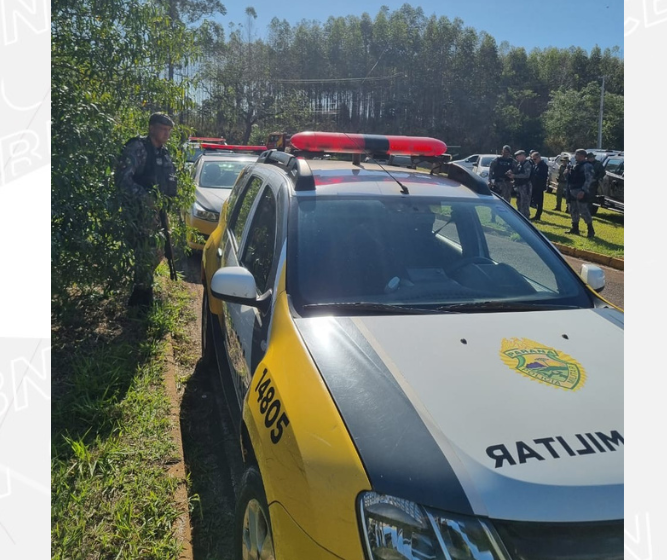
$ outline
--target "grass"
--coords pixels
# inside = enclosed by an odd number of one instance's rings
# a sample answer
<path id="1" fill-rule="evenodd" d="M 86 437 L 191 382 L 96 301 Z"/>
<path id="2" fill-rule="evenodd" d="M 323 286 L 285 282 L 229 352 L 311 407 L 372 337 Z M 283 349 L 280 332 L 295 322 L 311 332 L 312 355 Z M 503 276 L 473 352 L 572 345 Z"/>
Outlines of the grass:
<path id="1" fill-rule="evenodd" d="M 540 222 L 534 222 L 535 226 L 547 236 L 551 241 L 576 248 L 594 252 L 609 256 L 624 258 L 624 214 L 600 208 L 597 215 L 593 216 L 593 223 L 597 237 L 590 239 L 586 237 L 586 227 L 582 220 L 579 225 L 583 235 L 576 235 L 564 233 L 572 226 L 570 216 L 565 212 L 557 212 L 552 209 L 556 207 L 556 195 L 551 193 L 545 193 L 542 218 Z M 534 215 L 535 211 L 532 207 L 530 215 Z M 565 209 L 565 202 L 563 201 L 563 209 Z M 515 199 L 512 204 L 516 204 Z"/>
<path id="2" fill-rule="evenodd" d="M 183 335 L 184 323 L 190 319 L 183 311 L 191 296 L 173 283 L 167 290 L 162 268 L 155 304 L 146 315 L 126 310 L 123 298 L 111 299 L 89 296 L 72 299 L 70 309 L 54 324 L 52 426 L 52 558 L 177 559 L 181 546 L 174 532 L 174 522 L 179 515 L 174 499 L 177 480 L 167 475 L 169 465 L 178 460 L 172 438 L 169 417 L 170 403 L 162 382 L 166 335 L 171 332 L 177 342 Z"/>

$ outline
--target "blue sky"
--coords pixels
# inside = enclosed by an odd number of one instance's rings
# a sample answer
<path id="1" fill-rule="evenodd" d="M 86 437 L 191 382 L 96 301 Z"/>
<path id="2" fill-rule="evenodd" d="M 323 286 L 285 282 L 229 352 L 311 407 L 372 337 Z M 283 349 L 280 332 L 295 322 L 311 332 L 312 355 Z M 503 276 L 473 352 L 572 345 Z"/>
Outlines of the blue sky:
<path id="1" fill-rule="evenodd" d="M 460 17 L 466 25 L 491 34 L 499 43 L 505 40 L 514 46 L 522 46 L 527 49 L 555 46 L 561 48 L 580 46 L 588 52 L 597 43 L 601 48 L 619 46 L 623 56 L 623 39 L 624 6 L 622 0 L 561 0 L 557 2 L 478 0 L 423 0 L 411 2 L 412 7 L 421 6 L 427 16 L 434 14 L 451 18 Z M 331 3 L 314 0 L 222 0 L 227 9 L 227 15 L 219 19 L 226 25 L 230 22 L 245 24 L 245 7 L 253 6 L 258 16 L 253 25 L 257 36 L 264 37 L 267 25 L 274 16 L 294 24 L 304 19 L 324 22 L 330 16 L 360 15 L 365 11 L 374 17 L 382 5 L 386 5 L 392 10 L 399 8 L 405 2 L 388 0 L 335 0 Z"/>

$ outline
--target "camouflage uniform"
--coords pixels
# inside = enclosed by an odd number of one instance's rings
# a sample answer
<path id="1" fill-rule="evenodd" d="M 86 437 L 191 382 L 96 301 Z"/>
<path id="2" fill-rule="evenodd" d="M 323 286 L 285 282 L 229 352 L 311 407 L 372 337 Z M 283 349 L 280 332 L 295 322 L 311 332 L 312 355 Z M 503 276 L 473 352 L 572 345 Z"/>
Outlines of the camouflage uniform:
<path id="1" fill-rule="evenodd" d="M 568 174 L 568 180 L 567 189 L 571 218 L 572 226 L 568 233 L 579 234 L 579 224 L 581 218 L 588 225 L 588 236 L 592 237 L 594 233 L 589 206 L 590 189 L 594 179 L 593 166 L 585 160 L 580 162 L 576 162 Z M 585 193 L 583 199 L 579 200 L 578 196 L 581 192 Z"/>
<path id="2" fill-rule="evenodd" d="M 513 184 L 511 179 L 505 176 L 506 172 L 511 170 L 514 164 L 514 160 L 511 157 L 507 158 L 500 156 L 493 160 L 489 168 L 489 181 L 494 183 L 495 185 L 494 191 L 498 193 L 504 199 L 508 202 L 511 202 L 511 197 Z"/>
<path id="3" fill-rule="evenodd" d="M 567 178 L 565 173 L 567 169 L 567 162 L 561 162 L 558 172 L 557 183 L 557 190 L 556 194 L 557 200 L 555 210 L 560 211 L 562 210 L 562 199 L 566 196 L 566 192 Z"/>
<path id="4" fill-rule="evenodd" d="M 134 253 L 135 260 L 134 269 L 134 278 L 135 288 L 150 291 L 153 283 L 154 272 L 164 256 L 162 229 L 154 191 L 156 186 L 164 196 L 172 197 L 176 195 L 175 167 L 165 147 L 155 148 L 148 137 L 136 137 L 127 142 L 124 147 L 115 174 L 115 180 L 121 200 L 122 211 L 125 218 L 127 241 Z"/>
<path id="5" fill-rule="evenodd" d="M 518 194 L 517 207 L 520 213 L 529 219 L 530 217 L 530 206 L 532 191 L 532 185 L 530 181 L 532 170 L 532 164 L 526 160 L 522 162 L 515 161 L 512 172 L 513 172 L 514 180 L 517 187 Z"/>

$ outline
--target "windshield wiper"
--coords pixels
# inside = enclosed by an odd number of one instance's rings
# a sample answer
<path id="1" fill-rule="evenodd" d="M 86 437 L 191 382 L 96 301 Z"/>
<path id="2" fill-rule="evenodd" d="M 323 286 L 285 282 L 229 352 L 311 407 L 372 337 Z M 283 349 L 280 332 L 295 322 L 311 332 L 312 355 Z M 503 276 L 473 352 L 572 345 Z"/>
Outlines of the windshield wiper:
<path id="1" fill-rule="evenodd" d="M 481 302 L 472 302 L 468 303 L 452 304 L 438 307 L 437 311 L 463 312 L 470 311 L 472 312 L 477 311 L 535 311 L 577 309 L 577 306 L 567 305 L 548 304 L 517 302 L 489 301 L 483 301 Z"/>
<path id="2" fill-rule="evenodd" d="M 303 309 L 316 310 L 338 310 L 368 312 L 387 314 L 428 314 L 437 313 L 437 311 L 428 309 L 407 307 L 397 305 L 367 302 L 358 302 L 336 303 L 325 303 L 307 304 L 303 305 Z"/>

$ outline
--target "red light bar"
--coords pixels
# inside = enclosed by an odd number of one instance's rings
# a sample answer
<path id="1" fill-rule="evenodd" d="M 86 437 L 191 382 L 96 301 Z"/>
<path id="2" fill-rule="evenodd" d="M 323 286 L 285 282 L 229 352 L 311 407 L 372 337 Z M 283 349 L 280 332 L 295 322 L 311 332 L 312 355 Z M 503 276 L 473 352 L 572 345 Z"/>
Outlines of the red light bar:
<path id="1" fill-rule="evenodd" d="M 235 145 L 219 144 L 201 143 L 201 149 L 206 150 L 218 150 L 237 151 L 258 152 L 262 152 L 267 150 L 266 146 L 254 145 Z"/>
<path id="2" fill-rule="evenodd" d="M 194 142 L 209 142 L 225 144 L 225 138 L 218 137 L 220 138 L 206 137 L 189 137 L 188 140 Z"/>
<path id="3" fill-rule="evenodd" d="M 427 137 L 393 136 L 337 133 L 327 132 L 301 132 L 292 136 L 291 143 L 297 149 L 303 151 L 360 154 L 360 153 L 373 154 L 385 153 L 395 155 L 418 156 L 430 157 L 442 155 L 446 152 L 447 148 L 446 144 L 439 140 Z"/>

